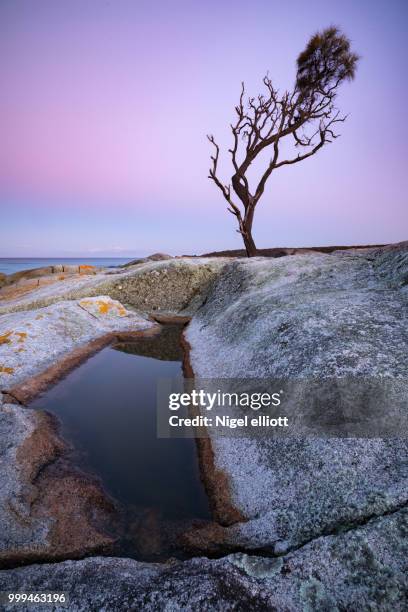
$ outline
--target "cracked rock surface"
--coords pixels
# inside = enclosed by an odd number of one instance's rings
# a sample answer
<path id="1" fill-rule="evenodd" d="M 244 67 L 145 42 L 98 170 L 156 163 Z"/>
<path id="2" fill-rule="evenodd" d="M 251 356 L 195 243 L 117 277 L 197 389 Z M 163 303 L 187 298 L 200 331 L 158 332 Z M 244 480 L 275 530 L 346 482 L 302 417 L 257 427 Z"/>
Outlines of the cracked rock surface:
<path id="1" fill-rule="evenodd" d="M 321 537 L 293 552 L 277 558 L 266 558 L 239 553 L 216 560 L 198 558 L 183 562 L 169 562 L 165 564 L 147 564 L 128 559 L 98 557 L 49 565 L 33 565 L 0 573 L 0 590 L 22 589 L 33 590 L 65 591 L 70 594 L 69 609 L 73 612 L 139 610 L 154 612 L 165 610 L 182 610 L 198 612 L 249 610 L 289 612 L 312 611 L 405 611 L 408 604 L 408 587 L 406 578 L 408 570 L 407 540 L 408 522 L 407 510 L 402 510 L 391 515 L 370 521 L 367 525 L 336 536 Z M 55 605 L 54 610 L 67 609 Z M 23 611 L 31 608 L 19 606 Z"/>

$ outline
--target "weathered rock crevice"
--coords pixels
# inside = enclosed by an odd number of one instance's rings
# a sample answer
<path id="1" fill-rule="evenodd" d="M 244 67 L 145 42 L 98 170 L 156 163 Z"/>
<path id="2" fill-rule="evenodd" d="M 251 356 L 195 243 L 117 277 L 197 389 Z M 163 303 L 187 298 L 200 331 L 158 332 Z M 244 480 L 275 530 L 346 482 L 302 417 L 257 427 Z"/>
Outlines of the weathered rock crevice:
<path id="1" fill-rule="evenodd" d="M 66 559 L 82 558 L 98 554 L 118 554 L 118 540 L 125 535 L 119 531 L 122 527 L 123 512 L 106 493 L 98 479 L 91 474 L 84 473 L 76 467 L 71 447 L 59 437 L 59 425 L 55 417 L 46 413 L 31 410 L 27 405 L 41 393 L 89 357 L 109 344 L 130 342 L 139 337 L 153 337 L 160 332 L 162 326 L 157 324 L 142 331 L 110 332 L 77 348 L 48 369 L 7 391 L 3 398 L 15 401 L 15 409 L 23 410 L 35 420 L 35 429 L 16 451 L 16 462 L 20 473 L 18 478 L 30 487 L 29 497 L 26 501 L 26 513 L 28 524 L 35 520 L 52 522 L 45 550 L 10 553 L 1 563 L 1 567 L 10 568 L 25 564 L 57 562 Z M 85 543 L 84 550 L 74 544 L 75 532 L 69 519 L 70 503 L 75 503 L 75 491 L 81 496 L 88 496 L 87 502 L 76 509 L 81 521 L 88 513 L 92 518 L 91 523 L 107 537 L 100 543 Z M 164 323 L 185 323 L 186 318 L 174 317 L 157 318 Z M 188 546 L 188 539 L 181 536 L 181 545 L 189 556 L 196 553 Z M 200 446 L 202 456 L 206 457 L 206 465 L 211 464 L 207 458 L 211 449 Z M 112 534 L 112 524 L 117 524 L 116 534 Z M 80 494 L 77 487 L 84 488 Z M 74 494 L 71 500 L 70 493 Z"/>
<path id="2" fill-rule="evenodd" d="M 43 589 L 55 591 L 69 591 L 71 611 L 79 612 L 95 609 L 141 609 L 153 612 L 159 609 L 224 610 L 236 610 L 238 600 L 243 609 L 260 610 L 285 610 L 292 612 L 303 610 L 348 610 L 367 609 L 404 611 L 408 602 L 406 549 L 402 540 L 408 527 L 408 511 L 401 511 L 349 532 L 320 538 L 299 550 L 274 559 L 237 553 L 218 559 L 198 558 L 183 562 L 173 562 L 166 564 L 147 564 L 128 559 L 95 557 L 77 561 L 43 565 L 34 565 L 0 573 L 0 588 L 6 590 L 32 588 L 33 584 Z"/>
<path id="3" fill-rule="evenodd" d="M 220 526 L 228 526 L 240 522 L 245 522 L 245 518 L 242 513 L 236 508 L 232 502 L 230 492 L 230 484 L 227 476 L 223 471 L 216 468 L 213 450 L 210 437 L 205 438 L 196 438 L 196 442 L 201 475 L 210 503 L 214 517 Z M 184 356 L 183 361 L 183 370 L 185 378 L 190 379 L 194 379 L 194 371 L 191 363 L 190 356 L 191 347 L 187 339 L 186 339 L 185 330 L 181 336 L 181 344 Z M 215 531 L 219 534 L 219 529 Z"/>

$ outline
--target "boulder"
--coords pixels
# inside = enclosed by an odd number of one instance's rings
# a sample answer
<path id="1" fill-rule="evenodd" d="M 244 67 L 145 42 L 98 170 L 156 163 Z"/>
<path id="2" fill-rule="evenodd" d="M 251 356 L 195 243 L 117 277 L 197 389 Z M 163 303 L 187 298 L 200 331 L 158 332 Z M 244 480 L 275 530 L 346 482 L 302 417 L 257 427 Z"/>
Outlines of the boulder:
<path id="1" fill-rule="evenodd" d="M 406 285 L 401 281 L 408 272 L 408 243 L 389 249 L 377 249 L 363 253 L 342 253 L 293 256 L 272 260 L 257 258 L 232 262 L 215 282 L 205 304 L 195 315 L 186 332 L 186 338 L 191 347 L 190 360 L 195 375 L 200 378 L 299 378 L 307 380 L 347 376 L 398 379 L 405 380 L 408 374 L 408 318 Z M 337 439 L 264 437 L 257 439 L 219 437 L 211 431 L 210 452 L 207 472 L 209 489 L 217 492 L 213 500 L 218 518 L 226 526 L 215 533 L 218 545 L 249 550 L 262 549 L 271 554 L 282 553 L 320 536 L 349 528 L 372 517 L 393 512 L 408 502 L 407 439 Z M 200 541 L 210 550 L 212 534 L 204 530 Z"/>
<path id="2" fill-rule="evenodd" d="M 97 273 L 97 268 L 89 265 L 73 265 L 60 264 L 51 266 L 29 270 L 20 271 L 8 276 L 5 276 L 3 282 L 0 277 L 0 301 L 6 302 L 15 301 L 28 294 L 46 286 L 58 284 L 68 279 L 85 275 L 93 275 Z"/>
<path id="3" fill-rule="evenodd" d="M 19 271 L 7 276 L 7 284 L 13 284 L 25 280 L 44 277 L 56 274 L 95 274 L 97 269 L 94 266 L 88 265 L 56 264 L 49 266 L 26 270 Z"/>
<path id="4" fill-rule="evenodd" d="M 132 267 L 130 266 L 138 265 L 151 261 L 161 261 L 168 260 L 173 258 L 173 256 L 167 254 L 161 253 L 155 253 L 151 255 L 146 257 L 139 258 L 132 260 L 131 261 L 121 265 L 120 267 L 125 268 Z"/>
<path id="5" fill-rule="evenodd" d="M 403 243 L 389 245 L 380 249 L 376 249 L 370 253 L 372 259 L 372 263 L 377 273 L 387 285 L 394 288 L 398 288 L 407 295 L 408 291 L 408 240 Z"/>
<path id="6" fill-rule="evenodd" d="M 16 283 L 22 280 L 37 278 L 53 274 L 53 266 L 47 266 L 43 267 L 19 271 L 7 276 L 7 284 L 11 284 Z"/>

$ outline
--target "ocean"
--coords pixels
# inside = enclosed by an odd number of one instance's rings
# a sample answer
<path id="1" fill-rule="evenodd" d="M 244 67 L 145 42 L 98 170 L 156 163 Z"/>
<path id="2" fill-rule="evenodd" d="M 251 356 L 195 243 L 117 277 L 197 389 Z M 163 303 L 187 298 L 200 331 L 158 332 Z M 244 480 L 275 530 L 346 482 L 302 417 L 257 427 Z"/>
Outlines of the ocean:
<path id="1" fill-rule="evenodd" d="M 92 258 L 72 258 L 67 257 L 63 258 L 0 258 L 0 273 L 9 275 L 19 271 L 61 264 L 68 264 L 77 265 L 81 264 L 88 265 L 92 265 L 98 267 L 114 267 L 128 262 L 135 258 L 108 257 Z"/>

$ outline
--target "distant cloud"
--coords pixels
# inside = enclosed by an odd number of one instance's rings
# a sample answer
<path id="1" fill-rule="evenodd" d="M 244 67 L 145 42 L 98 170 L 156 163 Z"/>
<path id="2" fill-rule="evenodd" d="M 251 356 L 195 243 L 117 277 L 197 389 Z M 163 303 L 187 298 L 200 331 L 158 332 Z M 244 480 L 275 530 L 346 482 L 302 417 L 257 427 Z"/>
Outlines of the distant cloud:
<path id="1" fill-rule="evenodd" d="M 114 246 L 105 246 L 107 247 L 92 248 L 88 248 L 83 251 L 91 253 L 112 252 L 122 252 L 120 253 L 132 251 L 132 249 L 128 247 Z"/>

